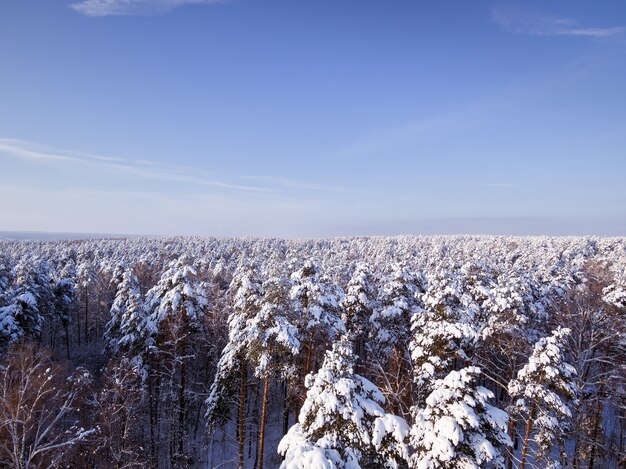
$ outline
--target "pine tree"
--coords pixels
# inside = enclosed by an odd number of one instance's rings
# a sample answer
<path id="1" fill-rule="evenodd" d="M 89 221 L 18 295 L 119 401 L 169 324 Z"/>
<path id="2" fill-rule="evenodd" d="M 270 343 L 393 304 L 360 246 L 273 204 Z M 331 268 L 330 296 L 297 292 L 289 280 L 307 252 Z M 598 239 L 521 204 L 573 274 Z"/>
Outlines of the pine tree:
<path id="1" fill-rule="evenodd" d="M 378 356 L 389 357 L 395 350 L 403 354 L 407 351 L 410 335 L 410 328 L 411 318 L 416 312 L 416 296 L 419 291 L 419 287 L 416 275 L 401 265 L 395 265 L 391 273 L 385 280 L 380 290 L 377 307 L 371 317 L 371 324 L 372 335 L 371 352 Z"/>
<path id="2" fill-rule="evenodd" d="M 451 370 L 455 360 L 459 360 L 463 364 L 469 360 L 466 350 L 471 348 L 479 337 L 475 326 L 472 321 L 475 317 L 464 293 L 462 283 L 450 272 L 443 270 L 432 278 L 426 291 L 422 296 L 423 307 L 420 312 L 412 317 L 412 338 L 410 346 L 414 369 L 414 379 L 420 390 L 420 396 L 424 397 L 430 393 L 429 385 L 436 379 L 441 379 Z"/>
<path id="3" fill-rule="evenodd" d="M 443 379 L 436 380 L 433 384 L 433 390 L 426 400 L 424 407 L 414 408 L 414 423 L 411 430 L 411 441 L 415 451 L 411 458 L 411 467 L 422 469 L 474 469 L 486 467 L 488 462 L 494 467 L 503 467 L 505 462 L 500 449 L 511 444 L 506 432 L 508 417 L 505 412 L 488 403 L 494 397 L 492 392 L 477 384 L 481 369 L 472 366 L 456 371 L 452 371 Z"/>
<path id="4" fill-rule="evenodd" d="M 402 467 L 407 456 L 407 450 L 404 442 L 409 429 L 404 419 L 385 412 L 382 407 L 385 403 L 384 397 L 374 384 L 354 372 L 355 359 L 350 341 L 344 336 L 326 354 L 323 364 L 317 373 L 308 375 L 306 380 L 307 396 L 299 417 L 299 422 L 293 426 L 279 444 L 278 452 L 286 458 L 280 468 L 287 469 L 357 469 L 361 467 L 380 467 L 393 468 Z"/>
<path id="5" fill-rule="evenodd" d="M 150 348 L 154 346 L 154 338 L 157 332 L 156 326 L 148 316 L 145 303 L 143 301 L 138 286 L 137 278 L 132 273 L 128 273 L 129 280 L 125 277 L 124 282 L 129 283 L 128 296 L 125 301 L 124 310 L 120 318 L 118 346 L 120 350 L 131 357 L 138 357 L 146 353 Z"/>
<path id="6" fill-rule="evenodd" d="M 206 415 L 209 426 L 213 428 L 224 421 L 230 409 L 228 403 L 231 398 L 239 392 L 238 430 L 239 456 L 239 467 L 243 467 L 244 463 L 245 421 L 245 404 L 247 395 L 248 373 L 249 360 L 248 353 L 250 342 L 248 323 L 257 313 L 262 305 L 264 292 L 262 284 L 262 279 L 258 273 L 258 269 L 253 266 L 244 266 L 235 275 L 229 288 L 233 298 L 233 309 L 228 320 L 229 333 L 228 342 L 223 351 L 217 366 L 217 371 L 206 403 L 207 407 Z"/>
<path id="7" fill-rule="evenodd" d="M 368 354 L 371 358 L 372 366 L 372 373 L 386 397 L 393 412 L 404 416 L 408 415 L 413 404 L 413 394 L 411 374 L 412 365 L 409 350 L 410 326 L 412 318 L 418 311 L 417 296 L 421 290 L 421 286 L 417 276 L 402 265 L 395 264 L 380 289 L 377 303 L 370 320 L 370 335 L 368 345 Z"/>
<path id="8" fill-rule="evenodd" d="M 6 345 L 17 341 L 28 334 L 35 334 L 40 331 L 41 319 L 35 298 L 33 294 L 29 292 L 22 292 L 15 295 L 11 300 L 10 304 L 0 308 L 0 345 Z"/>
<path id="9" fill-rule="evenodd" d="M 256 315 L 247 321 L 246 341 L 248 345 L 247 358 L 255 367 L 255 376 L 263 380 L 263 390 L 261 420 L 261 425 L 259 439 L 259 461 L 258 468 L 263 469 L 264 459 L 264 443 L 270 380 L 274 378 L 282 378 L 291 382 L 296 374 L 295 357 L 300 351 L 299 331 L 294 324 L 292 312 L 289 307 L 287 299 L 287 284 L 282 278 L 271 278 L 263 285 L 264 293 L 262 304 Z"/>
<path id="10" fill-rule="evenodd" d="M 93 299 L 95 286 L 97 278 L 97 268 L 94 262 L 88 259 L 86 259 L 78 265 L 77 272 L 77 291 L 83 302 L 84 318 L 84 334 L 85 342 L 89 343 L 89 325 L 90 301 Z M 81 346 L 81 317 L 80 310 L 77 310 L 76 320 L 77 335 L 78 345 Z"/>
<path id="11" fill-rule="evenodd" d="M 188 258 L 181 258 L 170 263 L 157 285 L 147 293 L 147 304 L 150 312 L 149 320 L 156 328 L 156 347 L 161 358 L 163 366 L 168 368 L 171 379 L 173 406 L 176 423 L 172 422 L 173 431 L 171 437 L 176 442 L 169 453 L 172 465 L 185 466 L 189 459 L 185 452 L 185 438 L 188 398 L 187 393 L 194 383 L 188 383 L 187 363 L 194 357 L 194 338 L 202 329 L 202 322 L 207 302 L 196 276 L 196 271 Z"/>
<path id="12" fill-rule="evenodd" d="M 8 295 L 10 299 L 8 305 L 0 308 L 0 343 L 8 344 L 17 341 L 25 336 L 39 336 L 43 319 L 42 311 L 48 312 L 53 310 L 54 306 L 52 287 L 52 282 L 49 276 L 46 263 L 21 262 L 16 268 L 15 283 Z"/>
<path id="13" fill-rule="evenodd" d="M 136 342 L 141 342 L 145 347 L 145 341 L 151 334 L 149 329 L 145 307 L 139 289 L 138 280 L 131 270 L 127 270 L 122 274 L 120 282 L 116 282 L 117 292 L 110 311 L 111 316 L 106 326 L 104 336 L 105 346 L 111 354 L 116 355 L 123 344 L 126 351 L 133 348 Z"/>
<path id="14" fill-rule="evenodd" d="M 357 356 L 357 365 L 366 362 L 365 351 L 366 353 L 365 343 L 366 339 L 370 332 L 370 318 L 376 305 L 376 301 L 373 278 L 369 268 L 366 264 L 359 263 L 356 268 L 348 284 L 346 294 L 341 304 L 342 312 L 342 318 L 346 326 L 346 331 L 352 339 L 355 345 L 355 352 Z"/>
<path id="15" fill-rule="evenodd" d="M 331 283 L 329 279 L 321 275 L 318 266 L 309 260 L 298 270 L 291 275 L 291 287 L 289 295 L 294 313 L 298 319 L 297 325 L 303 346 L 304 358 L 300 371 L 301 379 L 317 367 L 321 358 L 334 339 L 345 331 L 345 325 L 340 317 L 340 305 L 343 293 L 339 287 Z"/>
<path id="16" fill-rule="evenodd" d="M 0 307 L 5 306 L 8 302 L 9 289 L 12 284 L 14 280 L 14 274 L 9 260 L 7 256 L 0 253 Z"/>
<path id="17" fill-rule="evenodd" d="M 70 260 L 64 266 L 54 286 L 54 305 L 55 317 L 60 323 L 64 331 L 66 354 L 68 361 L 70 358 L 70 345 L 69 326 L 71 319 L 71 309 L 76 297 L 76 290 L 75 286 L 76 278 L 75 264 Z"/>
<path id="18" fill-rule="evenodd" d="M 561 444 L 569 424 L 571 413 L 567 402 L 576 398 L 576 391 L 573 379 L 576 373 L 575 369 L 565 361 L 564 353 L 565 343 L 570 334 L 569 329 L 558 327 L 550 336 L 540 339 L 535 345 L 527 364 L 518 372 L 517 377 L 509 383 L 508 390 L 513 402 L 508 412 L 525 422 L 520 469 L 526 466 L 529 450 L 533 452 L 536 460 L 543 460 L 551 467 L 558 467 L 558 462 L 551 458 L 550 452 L 555 445 Z M 531 446 L 531 438 L 535 444 Z"/>

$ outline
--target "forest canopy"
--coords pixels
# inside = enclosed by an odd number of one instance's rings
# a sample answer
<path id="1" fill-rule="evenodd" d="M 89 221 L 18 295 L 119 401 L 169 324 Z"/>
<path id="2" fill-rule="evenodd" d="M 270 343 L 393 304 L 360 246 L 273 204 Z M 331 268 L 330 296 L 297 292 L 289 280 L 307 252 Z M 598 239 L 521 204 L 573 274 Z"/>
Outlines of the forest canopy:
<path id="1" fill-rule="evenodd" d="M 433 236 L 306 239 L 129 238 L 70 241 L 0 241 L 0 467 L 180 468 L 187 467 L 318 469 L 349 468 L 473 468 L 616 467 L 626 463 L 626 326 L 626 238 Z"/>

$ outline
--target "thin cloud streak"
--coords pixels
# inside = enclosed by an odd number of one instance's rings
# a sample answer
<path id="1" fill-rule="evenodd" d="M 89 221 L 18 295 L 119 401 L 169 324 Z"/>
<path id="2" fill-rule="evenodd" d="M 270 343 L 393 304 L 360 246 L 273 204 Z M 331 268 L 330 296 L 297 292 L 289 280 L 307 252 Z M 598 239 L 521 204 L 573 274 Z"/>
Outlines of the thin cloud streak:
<path id="1" fill-rule="evenodd" d="M 212 4 L 223 3 L 223 0 L 85 0 L 68 5 L 74 10 L 86 16 L 94 17 L 115 16 L 142 16 L 162 14 L 184 5 L 199 4 Z"/>
<path id="2" fill-rule="evenodd" d="M 252 180 L 263 181 L 287 188 L 294 189 L 328 192 L 351 193 L 365 193 L 369 191 L 358 189 L 352 189 L 341 186 L 334 186 L 312 183 L 305 181 L 294 179 L 270 176 L 262 176 L 240 175 L 241 178 Z"/>
<path id="3" fill-rule="evenodd" d="M 626 31 L 626 26 L 620 26 L 603 28 L 595 27 L 583 27 L 575 20 L 571 18 L 542 15 L 534 11 L 528 10 L 521 7 L 509 6 L 500 6 L 492 9 L 491 14 L 491 20 L 505 31 L 514 34 L 521 34 L 535 36 L 569 36 L 606 37 L 620 34 Z"/>
<path id="4" fill-rule="evenodd" d="M 20 140 L 0 138 L 0 153 L 11 157 L 33 161 L 44 161 L 56 163 L 75 162 L 103 167 L 115 171 L 140 177 L 144 179 L 158 180 L 214 187 L 239 191 L 260 192 L 274 192 L 271 188 L 229 183 L 211 178 L 215 175 L 197 169 L 170 165 L 164 165 L 146 160 L 134 161 L 124 159 L 56 150 L 51 149 Z"/>

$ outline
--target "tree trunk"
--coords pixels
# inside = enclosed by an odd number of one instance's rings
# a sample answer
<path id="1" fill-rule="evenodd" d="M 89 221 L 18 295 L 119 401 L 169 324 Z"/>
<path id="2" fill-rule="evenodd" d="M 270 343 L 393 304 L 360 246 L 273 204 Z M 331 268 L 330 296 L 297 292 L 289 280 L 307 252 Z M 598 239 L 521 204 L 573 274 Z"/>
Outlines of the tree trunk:
<path id="1" fill-rule="evenodd" d="M 151 462 L 153 466 L 156 466 L 156 453 L 155 430 L 155 403 L 154 394 L 153 375 L 151 367 L 148 371 L 148 391 L 149 403 L 148 401 L 149 409 L 150 431 L 150 446 Z"/>
<path id="2" fill-rule="evenodd" d="M 258 469 L 263 469 L 264 455 L 265 423 L 266 425 L 267 404 L 269 389 L 269 377 L 265 377 L 264 385 L 262 405 L 261 422 L 261 426 L 259 438 L 259 464 Z"/>
<path id="3" fill-rule="evenodd" d="M 306 376 L 311 370 L 311 364 L 313 345 L 313 340 L 312 335 L 309 339 L 307 347 L 307 354 L 305 364 L 304 376 Z"/>
<path id="4" fill-rule="evenodd" d="M 76 325 L 77 339 L 77 343 L 80 348 L 81 344 L 81 324 L 80 315 L 80 311 L 77 307 L 76 313 L 76 317 L 77 321 Z"/>
<path id="5" fill-rule="evenodd" d="M 159 444 L 161 441 L 161 417 L 162 407 L 161 403 L 162 397 L 162 380 L 161 369 L 159 369 L 155 385 L 155 393 L 154 412 L 155 419 L 154 426 L 155 430 L 156 454 L 156 460 L 157 464 L 159 460 Z M 159 368 L 161 368 L 161 364 L 159 364 Z"/>
<path id="6" fill-rule="evenodd" d="M 516 440 L 515 431 L 517 421 L 513 418 L 509 418 L 508 433 L 510 439 L 512 443 Z M 507 469 L 513 469 L 513 460 L 514 450 L 516 449 L 515 445 L 509 450 L 509 454 L 507 458 Z"/>
<path id="7" fill-rule="evenodd" d="M 525 427 L 525 433 L 523 445 L 522 450 L 522 456 L 520 465 L 520 469 L 524 469 L 526 464 L 527 453 L 530 439 L 530 434 L 531 434 L 534 421 L 534 415 L 536 411 L 536 403 L 532 403 L 530 410 L 528 420 Z"/>
<path id="8" fill-rule="evenodd" d="M 603 402 L 602 398 L 603 390 L 601 390 L 598 398 L 598 402 L 597 406 L 592 435 L 592 446 L 590 454 L 589 464 L 588 468 L 593 469 L 597 453 L 598 441 L 597 442 L 600 429 L 602 417 L 603 407 Z"/>
<path id="9" fill-rule="evenodd" d="M 239 415 L 239 454 L 239 468 L 244 469 L 244 456 L 245 434 L 245 409 L 247 390 L 247 365 L 245 362 L 242 366 L 241 375 L 241 388 L 240 392 Z"/>
<path id="10" fill-rule="evenodd" d="M 287 434 L 289 427 L 289 414 L 290 412 L 288 400 L 288 384 L 285 379 L 283 382 L 284 393 L 284 397 L 283 420 L 283 437 Z"/>
<path id="11" fill-rule="evenodd" d="M 85 333 L 85 343 L 87 344 L 89 343 L 88 334 L 88 322 L 89 312 L 88 307 L 89 299 L 89 295 L 87 294 L 85 298 L 85 325 L 84 329 Z"/>
<path id="12" fill-rule="evenodd" d="M 69 337 L 69 326 L 67 321 L 63 321 L 63 326 L 65 334 L 65 343 L 66 349 L 67 359 L 70 360 L 70 347 L 69 342 L 70 344 Z"/>
<path id="13" fill-rule="evenodd" d="M 212 430 L 211 434 L 208 451 L 208 467 L 211 468 L 213 467 L 213 452 L 214 438 L 214 434 Z"/>
<path id="14" fill-rule="evenodd" d="M 182 351 L 180 369 L 179 394 L 178 397 L 179 404 L 178 427 L 178 441 L 177 450 L 179 463 L 183 462 L 184 456 L 185 426 L 186 396 L 186 358 L 185 354 L 186 352 L 184 343 L 183 342 Z"/>

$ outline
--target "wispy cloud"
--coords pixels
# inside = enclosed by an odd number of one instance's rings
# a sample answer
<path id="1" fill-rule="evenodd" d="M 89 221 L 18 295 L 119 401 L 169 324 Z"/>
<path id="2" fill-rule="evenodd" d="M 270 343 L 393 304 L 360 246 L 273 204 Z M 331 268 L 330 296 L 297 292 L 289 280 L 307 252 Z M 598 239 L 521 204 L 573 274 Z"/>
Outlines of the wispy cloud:
<path id="1" fill-rule="evenodd" d="M 224 0 L 83 0 L 70 5 L 71 8 L 80 13 L 91 17 L 114 16 L 149 15 L 162 14 L 182 6 L 192 4 L 210 4 L 223 3 Z"/>
<path id="2" fill-rule="evenodd" d="M 210 187 L 238 192 L 247 192 L 257 197 L 261 195 L 270 196 L 275 200 L 289 200 L 300 191 L 312 191 L 318 193 L 330 193 L 358 194 L 369 192 L 363 189 L 327 184 L 317 181 L 308 181 L 283 177 L 263 175 L 221 175 L 195 167 L 166 164 L 143 159 L 129 159 L 62 150 L 39 144 L 18 139 L 0 138 L 0 160 L 3 156 L 37 163 L 58 165 L 71 164 L 79 164 L 109 171 L 117 175 L 134 177 L 146 180 L 161 181 L 191 185 Z"/>
<path id="3" fill-rule="evenodd" d="M 241 177 L 245 179 L 269 183 L 281 187 L 290 189 L 314 191 L 346 193 L 361 193 L 368 192 L 361 189 L 355 189 L 334 185 L 327 185 L 314 182 L 303 181 L 298 179 L 270 176 L 260 176 L 242 175 Z"/>
<path id="4" fill-rule="evenodd" d="M 491 14 L 492 21 L 498 25 L 504 30 L 510 33 L 531 35 L 536 36 L 575 36 L 598 37 L 606 37 L 624 33 L 626 30 L 626 26 L 598 27 L 592 27 L 584 26 L 572 18 L 546 15 L 517 6 L 499 6 L 492 9 Z"/>
<path id="5" fill-rule="evenodd" d="M 59 150 L 25 141 L 5 138 L 0 138 L 0 156 L 3 155 L 24 160 L 54 163 L 65 163 L 69 162 L 101 167 L 115 172 L 151 180 L 157 180 L 213 187 L 217 188 L 241 191 L 266 192 L 273 192 L 271 188 L 226 182 L 216 178 L 215 174 L 195 168 L 175 165 L 168 165 L 146 160 L 133 160 Z"/>

